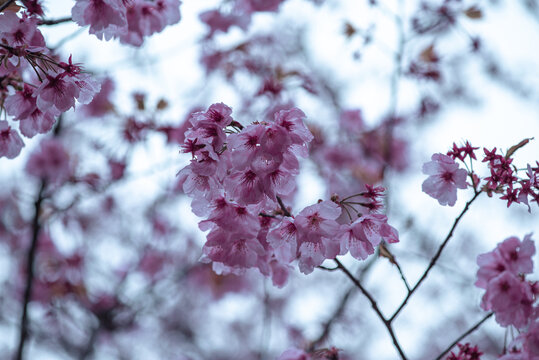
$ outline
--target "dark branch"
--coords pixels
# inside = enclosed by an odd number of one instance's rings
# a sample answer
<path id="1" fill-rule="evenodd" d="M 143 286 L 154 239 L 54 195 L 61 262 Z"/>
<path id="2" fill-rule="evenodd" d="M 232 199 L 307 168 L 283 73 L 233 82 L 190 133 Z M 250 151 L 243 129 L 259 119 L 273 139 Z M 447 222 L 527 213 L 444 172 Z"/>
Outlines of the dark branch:
<path id="1" fill-rule="evenodd" d="M 321 265 L 320 265 L 316 267 L 322 270 L 329 271 L 334 271 L 339 270 L 339 267 L 331 268 Z"/>
<path id="2" fill-rule="evenodd" d="M 9 6 L 15 1 L 13 0 L 8 0 L 7 2 L 1 5 L 0 6 L 0 12 L 1 12 Z"/>
<path id="3" fill-rule="evenodd" d="M 352 286 L 342 297 L 339 304 L 334 312 L 323 325 L 323 329 L 319 336 L 314 339 L 309 347 L 309 351 L 313 351 L 322 344 L 321 343 L 327 339 L 334 325 L 343 315 L 347 305 L 352 297 L 353 292 L 357 290 L 357 286 Z M 366 276 L 373 267 L 374 263 L 377 261 L 377 257 L 371 257 L 365 266 L 360 270 L 360 274 L 358 274 L 358 279 L 361 283 Z M 318 267 L 330 271 L 339 270 L 339 267 L 333 268 L 328 268 L 321 266 Z"/>
<path id="4" fill-rule="evenodd" d="M 34 204 L 35 213 L 32 224 L 32 238 L 27 257 L 27 275 L 23 303 L 23 309 L 20 324 L 20 330 L 19 341 L 17 351 L 16 360 L 22 360 L 23 358 L 24 346 L 27 339 L 29 330 L 28 327 L 28 305 L 30 301 L 33 284 L 34 274 L 34 264 L 38 243 L 38 239 L 41 228 L 39 217 L 41 210 L 41 205 L 44 198 L 44 190 L 46 186 L 44 179 L 41 183 L 37 198 Z"/>
<path id="5" fill-rule="evenodd" d="M 476 330 L 487 320 L 493 315 L 492 311 L 491 313 L 487 314 L 484 318 L 477 323 L 467 331 L 460 336 L 450 345 L 435 359 L 437 360 L 441 360 L 444 355 L 446 354 L 456 345 L 462 340 Z"/>
<path id="6" fill-rule="evenodd" d="M 405 306 L 409 299 L 427 277 L 432 268 L 434 267 L 443 250 L 449 241 L 452 237 L 455 229 L 461 219 L 468 210 L 470 205 L 474 202 L 481 192 L 476 192 L 471 200 L 467 202 L 463 210 L 455 220 L 448 234 L 436 253 L 431 260 L 427 268 L 423 274 L 414 287 L 410 290 L 405 298 L 399 307 L 391 317 L 388 322 L 392 322 Z"/>
<path id="7" fill-rule="evenodd" d="M 40 21 L 39 24 L 40 25 L 56 25 L 58 24 L 72 21 L 72 18 L 70 17 L 64 17 L 64 18 L 45 20 L 45 19 Z"/>
<path id="8" fill-rule="evenodd" d="M 309 351 L 315 350 L 322 342 L 326 340 L 329 335 L 333 325 L 342 315 L 350 298 L 353 293 L 357 289 L 354 285 L 345 293 L 340 302 L 337 308 L 333 314 L 328 319 L 324 325 L 321 334 L 313 341 L 309 347 Z"/>
<path id="9" fill-rule="evenodd" d="M 292 217 L 291 213 L 288 210 L 284 204 L 282 200 L 279 196 L 276 196 L 277 200 L 285 216 L 290 217 Z"/>
<path id="10" fill-rule="evenodd" d="M 377 315 L 383 322 L 393 342 L 394 346 L 403 360 L 407 360 L 407 358 L 400 346 L 400 345 L 393 330 L 391 325 L 391 321 L 386 319 L 379 308 L 376 302 L 372 296 L 350 272 L 338 259 L 334 259 L 338 266 L 348 277 L 359 289 L 368 299 Z"/>

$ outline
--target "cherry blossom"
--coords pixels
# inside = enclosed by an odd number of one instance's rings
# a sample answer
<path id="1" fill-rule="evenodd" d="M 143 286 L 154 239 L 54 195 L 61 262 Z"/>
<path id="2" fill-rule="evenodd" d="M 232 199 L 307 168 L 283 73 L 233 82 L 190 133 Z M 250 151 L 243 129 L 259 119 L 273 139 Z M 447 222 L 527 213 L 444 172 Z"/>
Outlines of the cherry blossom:
<path id="1" fill-rule="evenodd" d="M 31 155 L 26 166 L 26 170 L 29 174 L 47 181 L 48 182 L 57 184 L 67 181 L 72 175 L 72 167 L 69 155 L 62 144 L 58 140 L 52 139 L 46 139 L 41 142 L 39 149 Z"/>
<path id="2" fill-rule="evenodd" d="M 119 33 L 123 32 L 127 24 L 125 3 L 121 0 L 77 0 L 72 9 L 72 17 L 74 22 L 81 26 L 89 25 L 89 30 L 90 34 L 94 34 L 100 39 L 104 39 L 109 40 Z"/>
<path id="3" fill-rule="evenodd" d="M 44 50 L 45 42 L 41 33 L 37 28 L 38 21 L 37 17 L 31 16 L 23 12 L 22 17 L 18 17 L 16 13 L 11 11 L 6 11 L 0 15 L 0 39 L 4 40 L 9 46 L 16 47 L 25 47 L 27 50 L 36 51 Z"/>
<path id="4" fill-rule="evenodd" d="M 533 312 L 533 306 L 534 298 L 531 287 L 528 282 L 524 281 L 508 271 L 504 271 L 499 275 L 489 281 L 486 291 L 482 299 L 481 306 L 484 310 L 491 310 L 495 312 L 496 320 L 500 325 L 505 326 L 513 325 L 517 328 L 522 328 L 526 326 Z"/>
<path id="5" fill-rule="evenodd" d="M 344 249 L 349 250 L 351 255 L 359 260 L 364 260 L 370 255 L 374 254 L 374 247 L 379 245 L 383 241 L 390 243 L 398 242 L 398 235 L 397 230 L 387 224 L 387 216 L 379 214 L 367 214 L 355 220 L 352 224 L 342 225 L 341 230 L 342 233 L 339 237 L 341 245 Z"/>
<path id="6" fill-rule="evenodd" d="M 465 169 L 459 169 L 459 167 L 451 157 L 441 154 L 434 154 L 431 161 L 424 164 L 422 169 L 423 173 L 430 176 L 422 183 L 422 190 L 433 198 L 437 199 L 440 205 L 445 205 L 454 206 L 457 199 L 457 188 L 464 189 L 467 187 L 466 181 L 467 173 Z"/>
<path id="7" fill-rule="evenodd" d="M 20 136 L 16 130 L 11 129 L 7 121 L 0 120 L 0 157 L 7 157 L 8 159 L 12 159 L 18 156 L 24 144 Z"/>
<path id="8" fill-rule="evenodd" d="M 536 296 L 536 291 L 530 282 L 526 281 L 524 276 L 533 272 L 533 266 L 532 257 L 535 253 L 535 246 L 530 234 L 525 236 L 522 242 L 516 237 L 510 237 L 502 242 L 491 252 L 479 255 L 476 261 L 480 267 L 477 274 L 476 286 L 486 289 L 480 306 L 485 310 L 491 310 L 495 312 L 497 322 L 503 326 L 512 325 L 520 329 L 527 325 L 534 311 L 534 303 Z"/>
<path id="9" fill-rule="evenodd" d="M 302 350 L 296 348 L 292 348 L 287 350 L 281 354 L 277 360 L 311 360 L 311 356 L 309 354 Z"/>

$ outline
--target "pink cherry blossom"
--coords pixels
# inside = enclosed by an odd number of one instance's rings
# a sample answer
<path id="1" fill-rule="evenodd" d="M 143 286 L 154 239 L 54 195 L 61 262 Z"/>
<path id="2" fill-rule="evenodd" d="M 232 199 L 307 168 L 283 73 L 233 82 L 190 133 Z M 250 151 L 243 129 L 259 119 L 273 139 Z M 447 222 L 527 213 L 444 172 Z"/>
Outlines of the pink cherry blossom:
<path id="1" fill-rule="evenodd" d="M 141 0 L 132 0 L 127 9 L 127 29 L 119 34 L 120 42 L 136 46 L 141 46 L 145 37 L 161 31 L 168 25 L 174 24 L 180 21 L 181 15 L 179 9 L 181 2 L 178 0 L 159 0 L 155 1 Z"/>
<path id="2" fill-rule="evenodd" d="M 24 144 L 20 136 L 16 130 L 12 130 L 7 121 L 0 120 L 0 157 L 7 157 L 8 159 L 12 159 L 18 156 Z"/>
<path id="3" fill-rule="evenodd" d="M 37 106 L 27 117 L 20 120 L 20 130 L 23 135 L 30 138 L 38 134 L 42 134 L 46 133 L 51 130 L 54 125 L 56 121 L 55 114 L 48 111 L 42 112 Z"/>
<path id="4" fill-rule="evenodd" d="M 220 31 L 225 33 L 233 26 L 237 26 L 244 30 L 246 30 L 249 23 L 249 17 L 239 14 L 232 13 L 226 14 L 216 9 L 203 12 L 199 15 L 200 20 L 205 23 L 210 27 L 210 32 L 207 37 L 212 37 L 215 33 Z"/>
<path id="5" fill-rule="evenodd" d="M 258 263 L 259 257 L 264 257 L 265 251 L 262 245 L 249 233 L 244 233 L 241 228 L 237 232 L 225 231 L 218 228 L 209 233 L 207 237 L 207 241 L 203 249 L 204 254 L 213 261 L 222 263 L 228 266 L 243 269 L 256 267 Z"/>
<path id="6" fill-rule="evenodd" d="M 533 312 L 533 294 L 529 283 L 516 276 L 509 271 L 505 271 L 488 282 L 486 291 L 482 299 L 481 306 L 484 310 L 490 311 L 494 311 L 498 323 L 503 326 L 507 326 L 512 325 L 519 329 L 526 326 Z"/>
<path id="7" fill-rule="evenodd" d="M 317 204 L 309 206 L 302 210 L 295 218 L 295 224 L 298 230 L 299 260 L 299 267 L 301 272 L 308 274 L 314 270 L 314 267 L 321 265 L 324 260 L 335 258 L 341 251 L 339 242 L 337 238 L 340 230 L 340 226 L 335 220 L 341 215 L 341 209 L 338 205 L 331 201 L 323 201 Z"/>
<path id="8" fill-rule="evenodd" d="M 486 289 L 490 280 L 491 280 L 505 271 L 509 271 L 516 276 L 523 274 L 528 274 L 533 272 L 533 264 L 532 257 L 535 253 L 535 244 L 531 238 L 531 234 L 527 234 L 521 242 L 517 237 L 511 237 L 498 244 L 496 248 L 492 251 L 484 254 L 480 254 L 477 258 L 477 263 L 479 267 L 477 274 L 476 286 Z"/>
<path id="9" fill-rule="evenodd" d="M 72 175 L 72 168 L 69 155 L 62 144 L 57 139 L 47 139 L 42 141 L 39 149 L 31 155 L 26 166 L 27 173 L 45 180 L 50 183 L 61 183 L 69 179 Z"/>
<path id="10" fill-rule="evenodd" d="M 515 274 L 529 274 L 533 272 L 533 263 L 532 258 L 536 251 L 534 242 L 531 238 L 531 234 L 526 235 L 522 241 L 515 237 L 508 238 L 498 245 L 501 254 L 508 266 L 508 270 Z"/>
<path id="11" fill-rule="evenodd" d="M 424 164 L 422 169 L 423 173 L 430 176 L 422 183 L 422 190 L 433 198 L 437 199 L 440 205 L 445 205 L 454 206 L 457 199 L 457 188 L 463 189 L 467 188 L 466 179 L 467 174 L 466 170 L 460 168 L 450 156 L 441 154 L 434 154 L 431 161 Z"/>
<path id="12" fill-rule="evenodd" d="M 113 105 L 111 101 L 111 97 L 114 90 L 115 85 L 114 81 L 110 78 L 106 78 L 101 81 L 101 88 L 99 92 L 97 92 L 90 103 L 83 107 L 83 111 L 90 116 L 95 117 L 101 117 L 113 109 Z"/>
<path id="13" fill-rule="evenodd" d="M 247 13 L 256 12 L 273 11 L 277 11 L 280 5 L 285 0 L 237 0 L 237 6 L 241 7 Z"/>
<path id="14" fill-rule="evenodd" d="M 450 355 L 448 356 L 446 360 L 480 360 L 480 358 L 483 353 L 479 351 L 477 346 L 473 346 L 473 348 L 469 343 L 463 344 L 465 345 L 458 343 L 460 344 L 457 344 L 459 350 L 457 354 L 456 354 L 452 351 Z"/>
<path id="15" fill-rule="evenodd" d="M 44 112 L 52 108 L 57 109 L 58 113 L 67 111 L 69 109 L 75 106 L 75 99 L 80 95 L 80 88 L 68 77 L 66 77 L 62 74 L 54 76 L 48 75 L 47 77 L 35 92 L 37 96 L 37 105 L 40 110 Z"/>
<path id="16" fill-rule="evenodd" d="M 519 336 L 522 340 L 523 344 L 523 349 L 529 354 L 532 359 L 539 359 L 539 318 L 536 318 L 530 325 L 527 330 Z"/>
<path id="17" fill-rule="evenodd" d="M 347 110 L 342 112 L 339 119 L 340 124 L 344 129 L 345 131 L 349 131 L 353 133 L 358 133 L 364 130 L 365 126 L 361 110 L 357 109 L 355 110 Z"/>
<path id="18" fill-rule="evenodd" d="M 45 44 L 42 34 L 37 28 L 38 20 L 36 17 L 30 16 L 26 13 L 23 13 L 22 17 L 18 17 L 15 12 L 9 11 L 0 14 L 0 39 L 12 47 L 24 47 L 29 50 L 36 51 L 44 50 Z"/>
<path id="19" fill-rule="evenodd" d="M 297 236 L 297 229 L 293 219 L 287 217 L 282 219 L 278 226 L 271 230 L 268 234 L 267 240 L 274 250 L 275 256 L 279 261 L 286 263 L 290 263 L 296 258 L 298 249 Z"/>
<path id="20" fill-rule="evenodd" d="M 36 100 L 33 95 L 34 91 L 32 87 L 26 84 L 25 83 L 23 89 L 14 93 L 6 98 L 4 104 L 8 114 L 12 116 L 16 119 L 23 119 L 29 116 L 33 112 L 36 107 Z"/>
<path id="21" fill-rule="evenodd" d="M 304 351 L 296 348 L 292 348 L 287 350 L 281 354 L 277 360 L 311 360 L 311 356 Z"/>
<path id="22" fill-rule="evenodd" d="M 360 260 L 364 260 L 370 255 L 374 253 L 374 247 L 380 244 L 382 240 L 392 243 L 398 242 L 398 235 L 397 230 L 387 224 L 387 216 L 379 214 L 367 214 L 359 218 L 349 225 L 343 225 L 341 228 L 342 234 L 338 236 L 341 242 L 341 246 L 350 251 L 352 256 Z"/>
<path id="23" fill-rule="evenodd" d="M 127 25 L 126 12 L 126 8 L 122 0 L 77 0 L 72 9 L 72 17 L 74 22 L 81 26 L 85 26 L 89 25 L 89 33 L 94 34 L 101 40 L 104 36 L 107 41 L 119 33 L 123 32 Z"/>

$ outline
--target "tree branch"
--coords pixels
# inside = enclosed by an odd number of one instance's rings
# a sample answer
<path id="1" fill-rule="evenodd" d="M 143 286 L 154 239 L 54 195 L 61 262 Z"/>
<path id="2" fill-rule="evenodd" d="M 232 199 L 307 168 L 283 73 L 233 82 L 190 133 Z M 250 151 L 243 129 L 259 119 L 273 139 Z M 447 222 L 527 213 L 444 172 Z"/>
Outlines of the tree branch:
<path id="1" fill-rule="evenodd" d="M 38 25 L 56 25 L 61 23 L 73 21 L 71 17 L 62 17 L 64 18 L 44 20 L 39 21 Z"/>
<path id="2" fill-rule="evenodd" d="M 44 198 L 44 192 L 46 185 L 46 181 L 42 180 L 36 201 L 35 201 L 34 206 L 35 212 L 32 224 L 32 238 L 27 257 L 27 275 L 24 295 L 23 304 L 23 309 L 20 324 L 19 342 L 15 359 L 18 360 L 23 360 L 23 355 L 25 343 L 28 336 L 28 305 L 31 299 L 31 294 L 33 285 L 34 273 L 34 263 L 36 255 L 39 234 L 41 229 L 41 225 L 39 221 L 39 217 L 41 209 L 41 205 Z"/>
<path id="3" fill-rule="evenodd" d="M 376 302 L 372 296 L 350 272 L 338 259 L 334 259 L 337 265 L 348 277 L 359 289 L 368 299 L 377 315 L 383 322 L 393 342 L 394 346 L 403 360 L 408 360 L 402 349 L 391 326 L 391 321 L 386 319 L 380 310 Z"/>
<path id="4" fill-rule="evenodd" d="M 410 290 L 401 304 L 389 320 L 389 322 L 392 322 L 405 306 L 409 299 L 427 277 L 429 273 L 436 263 L 442 252 L 448 242 L 452 237 L 455 229 L 461 219 L 468 210 L 470 205 L 474 202 L 481 192 L 480 191 L 475 193 L 471 200 L 467 202 L 463 210 L 455 220 L 447 236 L 438 249 L 438 250 L 431 260 L 427 268 L 423 274 L 414 287 Z"/>
<path id="5" fill-rule="evenodd" d="M 291 213 L 288 210 L 284 204 L 282 200 L 279 196 L 276 196 L 278 202 L 282 211 L 283 211 L 284 215 L 288 217 L 292 217 Z"/>
<path id="6" fill-rule="evenodd" d="M 463 339 L 479 328 L 479 327 L 495 313 L 492 312 L 488 314 L 481 320 L 460 336 L 450 345 L 434 360 L 441 360 L 443 356 L 447 353 L 456 345 Z"/>
<path id="7" fill-rule="evenodd" d="M 13 0 L 8 0 L 8 1 L 1 5 L 0 6 L 0 12 L 1 12 L 8 7 L 15 1 Z"/>

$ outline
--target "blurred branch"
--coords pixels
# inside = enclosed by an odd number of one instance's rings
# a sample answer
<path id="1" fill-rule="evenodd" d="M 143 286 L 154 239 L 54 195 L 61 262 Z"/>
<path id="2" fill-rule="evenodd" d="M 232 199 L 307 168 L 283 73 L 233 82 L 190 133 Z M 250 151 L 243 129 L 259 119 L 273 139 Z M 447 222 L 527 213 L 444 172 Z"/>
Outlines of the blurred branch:
<path id="1" fill-rule="evenodd" d="M 90 338 L 89 339 L 86 346 L 83 350 L 80 355 L 80 360 L 84 360 L 88 358 L 93 354 L 98 336 L 99 333 L 101 329 L 101 323 L 99 323 L 99 325 L 91 330 Z"/>
<path id="2" fill-rule="evenodd" d="M 474 331 L 477 329 L 487 320 L 495 313 L 492 312 L 488 314 L 485 317 L 477 323 L 467 331 L 460 336 L 450 345 L 434 360 L 441 360 L 443 356 L 447 353 L 456 345 L 463 339 L 469 335 Z"/>
<path id="3" fill-rule="evenodd" d="M 39 234 L 41 229 L 41 225 L 39 221 L 39 217 L 41 210 L 41 205 L 44 198 L 44 192 L 46 185 L 46 181 L 42 180 L 36 201 L 35 201 L 34 206 L 35 212 L 32 224 L 32 239 L 27 257 L 27 275 L 24 295 L 23 304 L 23 308 L 20 325 L 20 332 L 17 353 L 15 359 L 19 360 L 23 359 L 23 353 L 26 340 L 28 336 L 28 305 L 30 301 L 33 284 L 34 274 L 34 263 L 36 255 Z"/>
<path id="4" fill-rule="evenodd" d="M 353 276 L 350 272 L 339 260 L 335 258 L 334 260 L 337 264 L 337 265 L 348 277 L 360 290 L 368 299 L 377 315 L 383 322 L 393 342 L 395 348 L 398 352 L 402 360 L 408 360 L 402 349 L 391 326 L 391 320 L 386 319 L 378 307 L 377 303 L 369 292 L 361 285 L 360 281 Z"/>
<path id="5" fill-rule="evenodd" d="M 63 18 L 56 19 L 44 20 L 46 19 L 39 21 L 38 25 L 56 25 L 61 23 L 73 21 L 71 17 L 65 17 Z"/>
<path id="6" fill-rule="evenodd" d="M 291 213 L 288 210 L 284 204 L 282 200 L 279 196 L 276 196 L 277 200 L 285 216 L 290 217 L 292 217 Z"/>
<path id="7" fill-rule="evenodd" d="M 0 6 L 0 12 L 1 12 L 5 9 L 10 6 L 13 1 L 14 3 L 14 0 L 9 0 L 1 5 Z"/>
<path id="8" fill-rule="evenodd" d="M 352 295 L 356 289 L 356 286 L 353 286 L 345 292 L 340 301 L 336 309 L 332 315 L 328 317 L 328 320 L 324 324 L 323 329 L 319 336 L 314 340 L 311 343 L 308 350 L 313 351 L 324 341 L 328 338 L 334 324 L 341 318 L 344 313 L 344 311 L 350 300 Z M 361 273 L 358 275 L 359 281 L 362 281 L 368 273 L 377 259 L 377 257 L 371 257 L 368 263 L 361 269 Z M 320 266 L 318 267 L 326 270 L 331 271 L 341 269 L 337 266 L 336 268 L 328 268 Z"/>
<path id="9" fill-rule="evenodd" d="M 419 287 L 423 281 L 427 278 L 428 274 L 435 265 L 443 250 L 449 241 L 452 237 L 455 229 L 463 216 L 468 211 L 469 207 L 481 193 L 481 191 L 475 193 L 471 200 L 468 201 L 460 214 L 455 220 L 448 234 L 443 242 L 434 256 L 431 260 L 427 268 L 421 277 L 416 284 L 410 291 L 405 298 L 399 307 L 391 317 L 388 322 L 392 322 L 405 306 L 408 300 Z"/>

